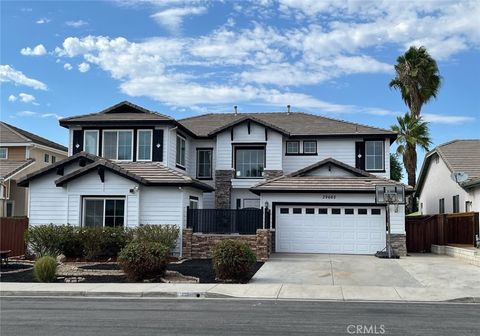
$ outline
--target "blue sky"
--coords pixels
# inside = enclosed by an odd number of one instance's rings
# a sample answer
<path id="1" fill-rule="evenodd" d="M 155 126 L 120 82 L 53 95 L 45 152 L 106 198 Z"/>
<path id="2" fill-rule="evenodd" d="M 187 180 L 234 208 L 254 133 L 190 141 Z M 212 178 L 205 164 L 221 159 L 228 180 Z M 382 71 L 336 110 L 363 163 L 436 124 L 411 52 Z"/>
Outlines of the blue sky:
<path id="1" fill-rule="evenodd" d="M 242 2 L 224 1 L 166 1 L 86 1 L 82 2 L 64 1 L 41 2 L 1 1 L 0 106 L 2 120 L 64 144 L 67 144 L 67 131 L 58 125 L 58 117 L 95 112 L 123 100 L 128 100 L 154 110 L 179 118 L 207 112 L 230 112 L 236 104 L 240 111 L 284 111 L 289 103 L 293 110 L 309 112 L 387 128 L 395 122 L 395 116 L 407 111 L 398 92 L 388 89 L 388 83 L 394 75 L 393 63 L 411 45 L 425 45 L 437 62 L 444 80 L 438 99 L 424 106 L 422 114 L 431 122 L 431 132 L 435 144 L 458 138 L 478 138 L 480 102 L 478 84 L 480 76 L 480 1 L 374 1 L 347 1 L 291 0 Z"/>

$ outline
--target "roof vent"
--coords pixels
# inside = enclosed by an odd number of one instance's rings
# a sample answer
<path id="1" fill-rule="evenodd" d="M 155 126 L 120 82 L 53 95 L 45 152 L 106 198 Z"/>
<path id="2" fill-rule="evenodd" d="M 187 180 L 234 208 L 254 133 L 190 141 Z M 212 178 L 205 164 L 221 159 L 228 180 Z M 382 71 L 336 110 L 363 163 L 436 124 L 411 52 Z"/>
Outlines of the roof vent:
<path id="1" fill-rule="evenodd" d="M 234 107 L 234 113 L 237 114 L 238 114 L 238 107 L 236 104 Z"/>
<path id="2" fill-rule="evenodd" d="M 287 106 L 287 114 L 290 114 L 291 110 L 291 106 L 289 103 Z"/>

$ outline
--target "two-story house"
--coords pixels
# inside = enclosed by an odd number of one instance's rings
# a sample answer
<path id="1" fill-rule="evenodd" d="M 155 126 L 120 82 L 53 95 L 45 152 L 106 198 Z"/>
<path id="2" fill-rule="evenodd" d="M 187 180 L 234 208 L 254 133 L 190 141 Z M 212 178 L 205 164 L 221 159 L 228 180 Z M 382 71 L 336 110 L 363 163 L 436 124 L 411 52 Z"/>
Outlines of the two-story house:
<path id="1" fill-rule="evenodd" d="M 32 172 L 56 162 L 67 158 L 67 148 L 61 145 L 6 123 L 0 121 L 0 217 L 23 216 L 27 216 L 27 196 L 28 190 L 22 187 L 17 187 L 17 180 Z"/>
<path id="2" fill-rule="evenodd" d="M 180 227 L 186 227 L 186 206 L 202 208 L 253 208 L 266 207 L 272 210 L 268 229 L 275 233 L 276 250 L 282 252 L 319 252 L 372 254 L 385 247 L 385 207 L 375 203 L 375 186 L 396 184 L 389 179 L 389 148 L 396 135 L 392 131 L 304 113 L 292 112 L 207 114 L 179 120 L 148 110 L 128 102 L 123 102 L 100 112 L 61 119 L 60 125 L 70 130 L 69 158 L 53 166 L 30 175 L 22 181 L 22 185 L 30 187 L 30 224 L 65 223 L 88 226 L 103 225 L 176 224 Z M 399 205 L 397 212 L 393 212 L 391 227 L 394 243 L 401 254 L 405 252 L 404 205 Z M 47 200 L 53 205 L 49 210 Z"/>

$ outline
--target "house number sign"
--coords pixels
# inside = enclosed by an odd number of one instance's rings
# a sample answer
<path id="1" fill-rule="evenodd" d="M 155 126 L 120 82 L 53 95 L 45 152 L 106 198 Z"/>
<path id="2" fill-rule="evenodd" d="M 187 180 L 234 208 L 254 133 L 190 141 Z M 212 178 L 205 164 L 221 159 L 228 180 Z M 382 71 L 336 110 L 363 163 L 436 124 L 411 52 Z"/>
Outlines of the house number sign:
<path id="1" fill-rule="evenodd" d="M 329 200 L 336 199 L 336 195 L 322 195 L 322 199 L 327 199 Z"/>

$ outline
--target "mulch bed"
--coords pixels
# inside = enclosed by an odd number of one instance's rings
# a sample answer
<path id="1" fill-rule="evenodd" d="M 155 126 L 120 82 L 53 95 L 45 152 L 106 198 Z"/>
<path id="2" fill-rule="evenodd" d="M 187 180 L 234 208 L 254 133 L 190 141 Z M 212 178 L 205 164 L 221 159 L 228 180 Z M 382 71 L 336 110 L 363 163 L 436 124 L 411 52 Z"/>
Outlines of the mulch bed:
<path id="1" fill-rule="evenodd" d="M 166 270 L 176 271 L 186 276 L 192 276 L 200 279 L 200 283 L 217 283 L 221 281 L 216 281 L 211 259 L 196 259 L 192 260 L 187 260 L 182 263 L 168 265 Z M 2 265 L 1 269 L 0 282 L 36 282 L 33 273 L 33 265 L 18 263 L 11 261 L 8 266 Z M 86 275 L 84 283 L 121 283 L 128 282 L 124 275 L 93 275 L 95 276 Z M 109 262 L 107 263 L 101 263 L 79 266 L 77 267 L 87 270 L 104 270 L 108 271 L 121 269 L 116 262 Z M 260 269 L 263 263 L 257 262 L 248 278 L 249 279 Z M 63 279 L 59 279 L 55 282 L 64 282 Z"/>

